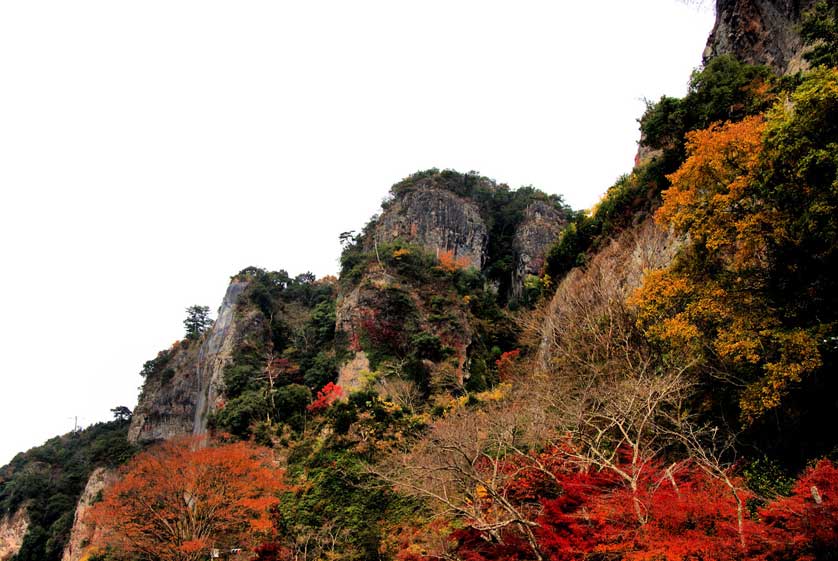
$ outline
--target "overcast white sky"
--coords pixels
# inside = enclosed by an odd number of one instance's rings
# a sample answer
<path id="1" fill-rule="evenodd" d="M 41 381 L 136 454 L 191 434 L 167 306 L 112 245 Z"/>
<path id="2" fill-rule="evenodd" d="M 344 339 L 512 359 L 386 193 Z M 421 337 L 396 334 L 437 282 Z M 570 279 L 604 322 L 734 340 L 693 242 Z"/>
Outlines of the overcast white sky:
<path id="1" fill-rule="evenodd" d="M 684 94 L 690 71 L 698 65 L 713 15 L 675 0 L 540 1 L 512 0 L 238 2 L 157 0 L 139 2 L 7 0 L 0 3 L 0 289 L 4 299 L 0 321 L 0 465 L 17 453 L 72 428 L 76 414 L 83 425 L 109 418 L 109 407 L 136 404 L 140 365 L 181 336 L 184 308 L 194 303 L 218 307 L 230 276 L 247 265 L 322 275 L 337 272 L 338 233 L 363 226 L 393 183 L 416 170 L 432 167 L 474 170 L 514 186 L 530 184 L 563 196 L 576 208 L 590 207 L 619 175 L 631 169 L 644 98 Z"/>

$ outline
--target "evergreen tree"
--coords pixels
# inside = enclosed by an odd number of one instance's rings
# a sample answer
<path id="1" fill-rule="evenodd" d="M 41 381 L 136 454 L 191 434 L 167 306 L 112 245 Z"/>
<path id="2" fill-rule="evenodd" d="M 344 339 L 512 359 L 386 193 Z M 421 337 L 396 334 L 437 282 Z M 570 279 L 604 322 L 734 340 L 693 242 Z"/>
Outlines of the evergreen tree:
<path id="1" fill-rule="evenodd" d="M 185 338 L 192 340 L 196 340 L 211 326 L 212 321 L 209 315 L 209 306 L 192 305 L 186 309 L 187 315 L 184 324 L 186 331 Z"/>

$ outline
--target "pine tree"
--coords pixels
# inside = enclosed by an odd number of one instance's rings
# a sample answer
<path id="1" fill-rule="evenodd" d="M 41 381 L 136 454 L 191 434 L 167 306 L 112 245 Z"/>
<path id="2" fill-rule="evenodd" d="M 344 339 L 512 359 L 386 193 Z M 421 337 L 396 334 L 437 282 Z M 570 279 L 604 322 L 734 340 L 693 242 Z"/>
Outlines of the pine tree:
<path id="1" fill-rule="evenodd" d="M 186 330 L 185 338 L 192 340 L 196 340 L 212 325 L 212 321 L 209 316 L 209 306 L 194 305 L 186 308 L 187 316 L 183 323 Z"/>

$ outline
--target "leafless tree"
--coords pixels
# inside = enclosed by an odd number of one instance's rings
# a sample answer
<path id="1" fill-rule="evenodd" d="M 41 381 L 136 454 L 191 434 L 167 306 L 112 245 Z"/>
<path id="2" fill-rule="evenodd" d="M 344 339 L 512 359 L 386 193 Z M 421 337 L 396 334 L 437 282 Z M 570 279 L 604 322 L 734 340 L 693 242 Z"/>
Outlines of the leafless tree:
<path id="1" fill-rule="evenodd" d="M 509 496 L 509 483 L 516 475 L 506 461 L 511 450 L 526 448 L 533 435 L 528 412 L 506 405 L 497 405 L 474 411 L 461 409 L 450 413 L 444 418 L 435 423 L 429 435 L 413 446 L 410 452 L 393 456 L 390 462 L 379 467 L 378 474 L 402 491 L 432 499 L 441 507 L 443 513 L 460 519 L 474 529 L 485 533 L 495 541 L 502 542 L 501 530 L 511 526 L 518 530 L 528 542 L 538 560 L 543 558 L 533 533 L 538 512 L 518 504 Z"/>
<path id="2" fill-rule="evenodd" d="M 379 369 L 382 375 L 376 384 L 376 388 L 379 394 L 390 399 L 404 410 L 412 414 L 415 413 L 422 401 L 422 394 L 417 385 L 404 374 L 404 360 L 395 360 L 383 364 Z"/>

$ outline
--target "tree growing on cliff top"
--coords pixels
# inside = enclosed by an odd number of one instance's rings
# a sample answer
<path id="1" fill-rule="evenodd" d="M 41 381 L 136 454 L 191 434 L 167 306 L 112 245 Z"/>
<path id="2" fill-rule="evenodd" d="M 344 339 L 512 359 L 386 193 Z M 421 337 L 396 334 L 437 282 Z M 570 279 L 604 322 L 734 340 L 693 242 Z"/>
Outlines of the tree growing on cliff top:
<path id="1" fill-rule="evenodd" d="M 272 466 L 269 450 L 242 442 L 205 447 L 200 439 L 184 438 L 163 443 L 137 456 L 122 472 L 120 481 L 106 491 L 103 502 L 95 504 L 90 517 L 99 529 L 96 547 L 114 552 L 119 557 L 146 559 L 152 561 L 195 561 L 206 558 L 213 547 L 251 547 L 269 534 L 272 527 L 270 512 L 279 503 L 275 495 L 284 488 L 281 482 L 281 473 Z"/>
<path id="2" fill-rule="evenodd" d="M 187 316 L 183 323 L 186 331 L 185 336 L 187 339 L 194 340 L 198 339 L 212 324 L 212 320 L 209 316 L 209 306 L 194 305 L 186 308 Z"/>

